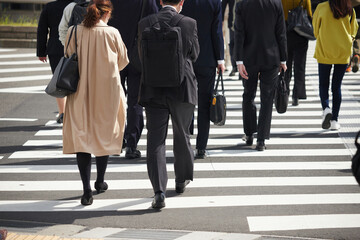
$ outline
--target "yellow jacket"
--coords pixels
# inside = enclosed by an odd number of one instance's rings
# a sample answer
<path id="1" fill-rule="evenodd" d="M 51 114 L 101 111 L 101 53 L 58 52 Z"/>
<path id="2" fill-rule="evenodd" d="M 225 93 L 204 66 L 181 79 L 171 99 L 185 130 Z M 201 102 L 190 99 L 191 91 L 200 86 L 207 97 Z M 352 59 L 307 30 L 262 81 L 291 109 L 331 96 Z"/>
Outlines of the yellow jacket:
<path id="1" fill-rule="evenodd" d="M 356 20 L 356 15 L 354 9 L 353 12 L 352 17 L 348 16 L 339 19 L 335 19 L 331 10 L 328 2 L 323 2 L 317 6 L 316 10 L 313 17 L 313 22 L 314 34 L 317 40 L 316 45 L 314 57 L 317 59 L 318 63 L 327 64 L 345 64 L 349 63 L 350 57 L 352 53 L 352 44 L 358 29 L 358 24 Z"/>
<path id="2" fill-rule="evenodd" d="M 293 9 L 297 7 L 301 1 L 302 0 L 282 0 L 282 4 L 284 12 L 285 20 L 287 20 L 288 16 L 288 12 Z M 307 13 L 309 17 L 312 17 L 311 2 L 310 0 L 303 0 L 302 7 L 307 10 Z"/>

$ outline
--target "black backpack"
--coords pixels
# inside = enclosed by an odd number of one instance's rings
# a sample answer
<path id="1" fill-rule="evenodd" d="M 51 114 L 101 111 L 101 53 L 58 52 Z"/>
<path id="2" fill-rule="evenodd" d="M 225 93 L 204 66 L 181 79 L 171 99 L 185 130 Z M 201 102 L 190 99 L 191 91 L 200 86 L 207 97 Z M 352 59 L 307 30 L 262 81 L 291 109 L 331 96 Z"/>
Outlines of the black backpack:
<path id="1" fill-rule="evenodd" d="M 140 55 L 143 78 L 143 83 L 148 86 L 155 87 L 179 87 L 184 78 L 184 71 L 185 59 L 183 53 L 181 29 L 177 25 L 184 16 L 176 13 L 172 18 L 169 23 L 159 22 L 156 15 L 150 16 L 150 27 L 145 28 L 142 33 L 141 42 L 141 51 Z"/>
<path id="2" fill-rule="evenodd" d="M 82 22 L 87 11 L 86 9 L 90 2 L 87 2 L 83 0 L 77 2 L 73 9 L 70 20 L 68 25 L 69 27 L 71 26 L 80 24 Z"/>
<path id="3" fill-rule="evenodd" d="M 355 155 L 353 156 L 352 161 L 352 172 L 359 185 L 360 185 L 360 145 L 358 141 L 358 139 L 360 135 L 360 131 L 359 130 L 355 139 L 355 146 L 357 147 L 357 151 Z"/>

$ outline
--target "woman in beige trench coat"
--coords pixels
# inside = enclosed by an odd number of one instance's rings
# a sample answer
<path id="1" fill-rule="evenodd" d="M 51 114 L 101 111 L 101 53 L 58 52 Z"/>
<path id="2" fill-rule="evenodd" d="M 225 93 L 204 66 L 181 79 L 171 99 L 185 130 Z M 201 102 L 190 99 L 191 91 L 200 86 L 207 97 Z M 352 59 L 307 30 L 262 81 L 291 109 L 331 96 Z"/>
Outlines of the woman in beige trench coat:
<path id="1" fill-rule="evenodd" d="M 104 180 L 109 155 L 117 155 L 121 153 L 126 114 L 126 101 L 124 92 L 121 84 L 119 72 L 128 64 L 127 50 L 117 29 L 107 25 L 112 9 L 111 0 L 94 0 L 89 6 L 83 22 L 77 26 L 77 49 L 79 65 L 80 78 L 77 92 L 68 96 L 65 111 L 63 127 L 63 154 L 76 154 L 78 166 L 82 180 L 84 193 L 81 199 L 81 205 L 91 205 L 93 201 L 92 192 L 90 184 L 91 164 L 91 154 L 96 155 L 97 176 L 95 187 L 97 193 L 104 192 L 109 187 Z M 70 55 L 75 52 L 75 39 L 72 35 L 66 55 Z M 72 27 L 70 28 L 67 35 L 67 44 Z"/>

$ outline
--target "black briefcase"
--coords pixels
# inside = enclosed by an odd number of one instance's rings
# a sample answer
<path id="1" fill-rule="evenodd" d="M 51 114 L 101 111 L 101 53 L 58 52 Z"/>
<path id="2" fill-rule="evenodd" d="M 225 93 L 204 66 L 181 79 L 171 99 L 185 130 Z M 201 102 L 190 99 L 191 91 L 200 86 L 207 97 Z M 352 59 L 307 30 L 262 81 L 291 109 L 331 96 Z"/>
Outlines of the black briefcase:
<path id="1" fill-rule="evenodd" d="M 360 135 L 360 131 L 359 130 L 355 139 L 355 146 L 357 147 L 357 151 L 355 155 L 353 156 L 352 160 L 352 164 L 351 169 L 352 167 L 352 172 L 356 180 L 359 184 L 360 186 L 360 144 L 358 143 L 358 139 Z"/>
<path id="2" fill-rule="evenodd" d="M 220 72 L 218 76 L 211 100 L 210 109 L 210 121 L 214 123 L 214 124 L 218 126 L 222 126 L 225 124 L 226 116 L 226 97 L 225 99 L 223 80 L 222 73 Z M 219 82 L 221 82 L 222 89 L 221 93 L 218 89 Z"/>
<path id="3" fill-rule="evenodd" d="M 278 113 L 285 113 L 287 110 L 289 94 L 289 92 L 287 89 L 287 88 L 284 76 L 285 75 L 283 70 L 282 70 L 279 76 L 277 87 L 275 91 L 275 95 L 274 100 L 276 109 Z"/>

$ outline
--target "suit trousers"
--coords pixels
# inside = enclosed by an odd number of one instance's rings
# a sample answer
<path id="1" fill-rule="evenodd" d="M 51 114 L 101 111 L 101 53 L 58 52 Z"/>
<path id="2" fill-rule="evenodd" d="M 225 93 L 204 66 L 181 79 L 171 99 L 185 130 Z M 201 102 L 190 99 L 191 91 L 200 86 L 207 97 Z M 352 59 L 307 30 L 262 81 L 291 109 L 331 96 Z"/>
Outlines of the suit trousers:
<path id="1" fill-rule="evenodd" d="M 300 99 L 306 99 L 305 73 L 306 61 L 306 57 L 308 48 L 308 44 L 309 40 L 299 35 L 294 31 L 288 31 L 287 34 L 287 45 L 288 53 L 287 66 L 287 70 L 285 73 L 285 80 L 289 91 L 289 87 L 292 76 L 292 71 L 294 68 L 294 85 L 292 93 L 292 97 Z"/>
<path id="2" fill-rule="evenodd" d="M 270 135 L 270 130 L 272 115 L 274 95 L 278 80 L 279 66 L 246 66 L 249 78 L 248 80 L 243 79 L 243 84 L 244 88 L 242 108 L 243 110 L 243 122 L 244 130 L 245 134 L 249 136 L 256 132 L 257 132 L 257 141 L 262 140 L 269 139 Z M 260 101 L 261 99 L 258 124 L 257 121 L 257 111 L 255 101 L 254 101 L 256 94 L 258 82 L 258 79 L 260 79 Z"/>
<path id="3" fill-rule="evenodd" d="M 197 125 L 198 131 L 196 143 L 196 149 L 205 150 L 207 145 L 209 135 L 210 125 L 210 104 L 211 98 L 214 88 L 216 73 L 216 67 L 206 67 L 194 66 L 194 71 L 197 79 L 198 85 L 198 110 Z"/>
<path id="4" fill-rule="evenodd" d="M 144 127 L 143 111 L 143 107 L 138 104 L 138 98 L 140 82 L 141 77 L 141 73 L 136 70 L 130 63 L 125 69 L 120 72 L 121 77 L 121 81 L 124 89 L 127 96 L 127 122 L 125 130 L 124 137 L 126 141 L 126 147 L 136 148 Z"/>
<path id="5" fill-rule="evenodd" d="M 166 147 L 165 143 L 168 129 L 169 115 L 171 115 L 173 134 L 173 144 L 174 162 L 175 180 L 178 182 L 182 182 L 186 180 L 193 180 L 194 153 L 191 146 L 189 129 L 192 119 L 195 106 L 189 103 L 185 103 L 167 98 L 166 101 L 166 108 L 145 107 L 147 121 L 146 126 L 148 131 L 147 136 L 147 164 L 148 174 L 155 193 L 160 191 L 165 193 L 167 185 L 168 178 L 166 166 Z"/>

